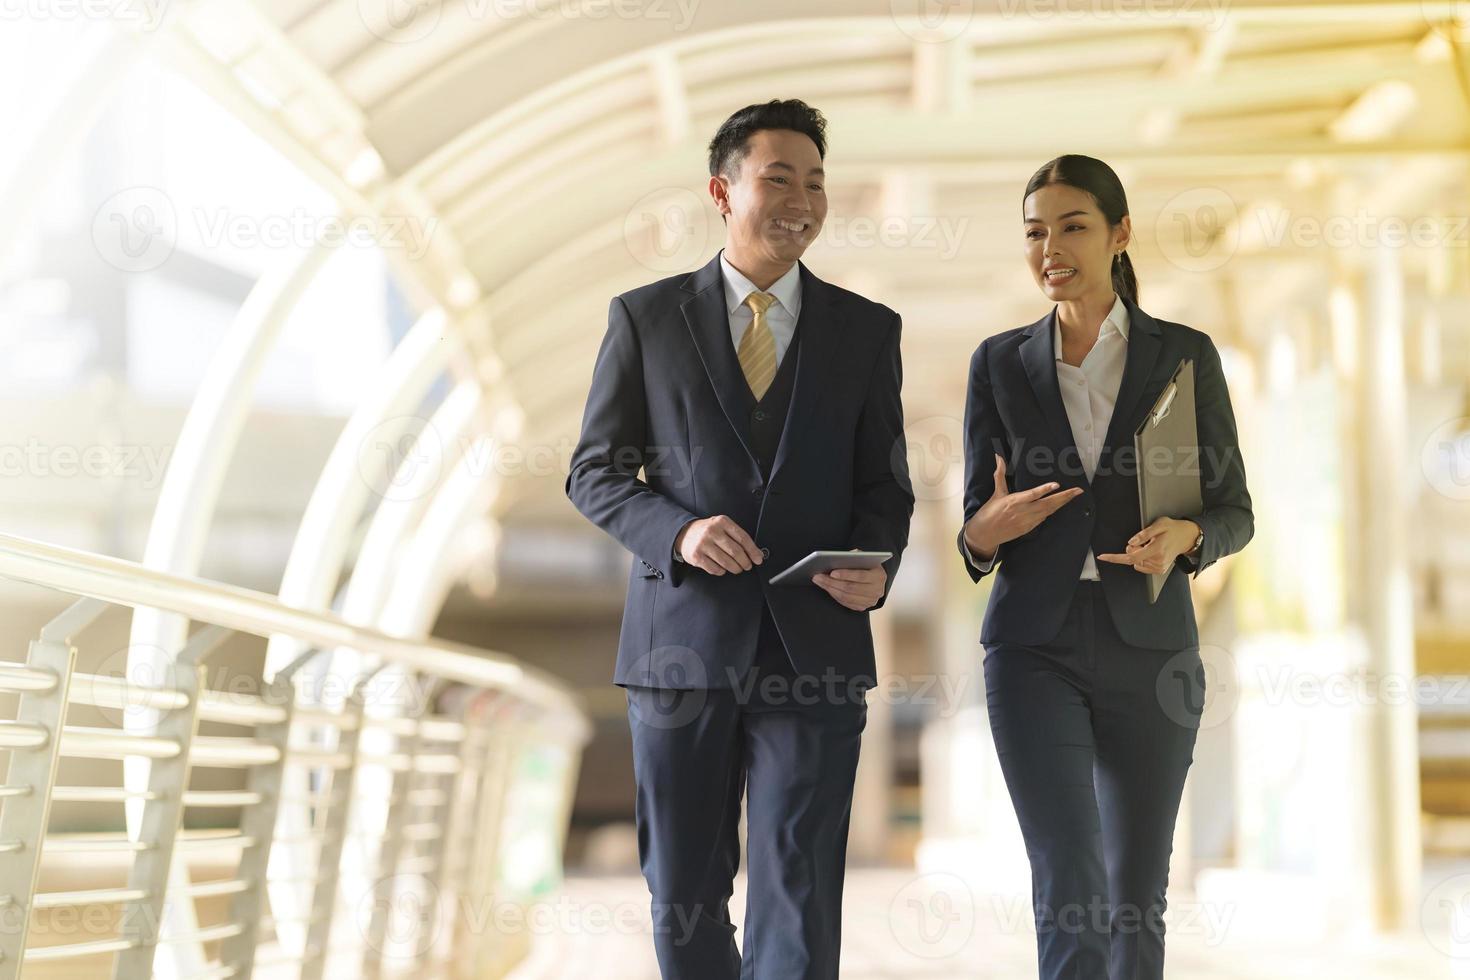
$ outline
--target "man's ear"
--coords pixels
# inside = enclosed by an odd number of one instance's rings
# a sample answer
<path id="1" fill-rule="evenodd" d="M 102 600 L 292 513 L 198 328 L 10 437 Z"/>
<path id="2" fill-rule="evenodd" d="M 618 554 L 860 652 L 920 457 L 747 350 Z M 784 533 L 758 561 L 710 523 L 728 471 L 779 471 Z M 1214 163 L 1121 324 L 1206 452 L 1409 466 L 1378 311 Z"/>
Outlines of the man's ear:
<path id="1" fill-rule="evenodd" d="M 709 180 L 708 189 L 717 209 L 723 218 L 729 214 L 730 210 L 728 185 L 723 177 L 719 175 L 712 175 Z"/>

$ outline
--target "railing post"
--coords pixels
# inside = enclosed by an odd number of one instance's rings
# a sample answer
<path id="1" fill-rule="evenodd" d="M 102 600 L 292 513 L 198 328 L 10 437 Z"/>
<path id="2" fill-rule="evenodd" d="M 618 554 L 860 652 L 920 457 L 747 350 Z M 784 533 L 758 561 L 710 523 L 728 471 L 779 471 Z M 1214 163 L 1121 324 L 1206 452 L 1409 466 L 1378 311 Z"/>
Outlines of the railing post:
<path id="1" fill-rule="evenodd" d="M 431 939 L 422 952 L 428 961 L 430 975 L 440 975 L 447 956 L 451 955 L 459 919 L 457 912 L 463 900 L 461 883 L 450 872 L 450 861 L 459 859 L 459 840 L 470 817 L 479 765 L 476 757 L 480 745 L 475 726 L 462 714 L 460 719 L 466 730 L 459 751 L 460 770 L 446 776 L 445 799 L 441 809 L 443 831 L 430 848 L 432 867 L 427 877 L 432 902 L 426 911 L 425 929 Z M 448 940 L 439 940 L 436 932 L 440 916 L 448 913 Z M 474 917 L 477 922 L 485 921 L 481 914 Z"/>
<path id="2" fill-rule="evenodd" d="M 155 727 L 155 735 L 176 740 L 181 751 L 171 758 L 152 760 L 138 839 L 151 847 L 137 853 L 130 870 L 128 886 L 145 891 L 142 897 L 123 905 L 119 935 L 134 944 L 116 956 L 113 977 L 117 980 L 151 977 L 168 889 L 169 876 L 175 841 L 183 823 L 183 797 L 190 775 L 190 751 L 197 731 L 200 695 L 203 688 L 203 662 L 233 631 L 213 625 L 200 629 L 187 642 L 176 659 L 177 673 L 170 672 L 176 688 L 188 698 L 182 708 L 162 713 Z M 187 896 L 179 896 L 174 900 L 191 901 Z"/>
<path id="3" fill-rule="evenodd" d="M 485 697 L 489 738 L 479 790 L 468 889 L 475 901 L 500 901 L 499 881 L 505 810 L 514 778 L 518 748 L 514 732 L 515 707 L 497 693 L 487 693 Z M 472 936 L 466 956 L 456 958 L 457 966 L 469 967 L 455 976 L 474 977 L 491 974 L 497 966 L 497 951 L 489 948 L 494 934 Z"/>
<path id="4" fill-rule="evenodd" d="M 330 939 L 337 905 L 342 853 L 349 830 L 355 794 L 355 777 L 358 766 L 360 737 L 364 722 L 364 686 L 372 673 L 354 685 L 343 705 L 343 714 L 352 720 L 352 724 L 338 727 L 337 749 L 347 758 L 347 766 L 332 771 L 331 789 L 318 857 L 304 959 L 299 980 L 321 980 L 330 952 Z"/>
<path id="5" fill-rule="evenodd" d="M 440 899 L 430 911 L 433 917 L 426 927 L 433 931 L 438 916 L 447 912 L 446 935 L 430 947 L 427 968 L 429 976 L 452 976 L 452 967 L 460 942 L 460 914 L 467 900 L 466 882 L 473 855 L 473 837 L 484 755 L 489 742 L 485 724 L 477 708 L 484 691 L 456 685 L 441 700 L 444 713 L 459 719 L 466 731 L 459 752 L 460 770 L 452 775 L 443 810 L 444 831 L 435 850 L 437 859 L 430 882 L 432 891 Z M 483 915 L 477 910 L 474 920 L 484 921 Z"/>
<path id="6" fill-rule="evenodd" d="M 366 932 L 360 976 L 365 980 L 376 980 L 380 976 L 388 942 L 389 917 L 394 913 L 398 881 L 396 873 L 403 845 L 406 816 L 411 807 L 409 798 L 416 781 L 416 761 L 422 740 L 418 726 L 428 709 L 425 705 L 420 707 L 412 734 L 399 736 L 396 741 L 396 753 L 406 757 L 409 763 L 405 769 L 392 771 L 389 804 L 383 836 L 376 857 L 376 872 L 367 883 L 372 896 L 370 921 Z"/>
<path id="7" fill-rule="evenodd" d="M 50 734 L 44 746 L 12 749 L 7 784 L 31 787 L 28 794 L 6 797 L 0 807 L 0 886 L 7 890 L 0 902 L 0 980 L 15 980 L 20 974 L 30 923 L 31 904 L 35 891 L 57 768 L 69 689 L 77 652 L 73 642 L 74 635 L 95 621 L 107 607 L 107 602 L 83 597 L 42 628 L 40 639 L 30 642 L 27 666 L 54 672 L 59 682 L 46 693 L 27 692 L 20 694 L 16 721 L 43 727 Z"/>
<path id="8" fill-rule="evenodd" d="M 224 940 L 221 946 L 221 963 L 235 968 L 235 976 L 249 978 L 252 974 L 259 935 L 259 920 L 263 911 L 268 864 L 274 838 L 284 768 L 288 760 L 289 740 L 295 705 L 293 678 L 296 670 L 313 654 L 309 653 L 277 674 L 265 687 L 267 704 L 283 707 L 283 719 L 256 727 L 256 739 L 276 747 L 280 755 L 275 763 L 250 768 L 246 788 L 259 794 L 260 802 L 244 810 L 241 821 L 241 832 L 256 842 L 242 854 L 237 874 L 246 884 L 245 889 L 235 895 L 231 903 L 230 919 L 243 927 L 239 933 Z"/>

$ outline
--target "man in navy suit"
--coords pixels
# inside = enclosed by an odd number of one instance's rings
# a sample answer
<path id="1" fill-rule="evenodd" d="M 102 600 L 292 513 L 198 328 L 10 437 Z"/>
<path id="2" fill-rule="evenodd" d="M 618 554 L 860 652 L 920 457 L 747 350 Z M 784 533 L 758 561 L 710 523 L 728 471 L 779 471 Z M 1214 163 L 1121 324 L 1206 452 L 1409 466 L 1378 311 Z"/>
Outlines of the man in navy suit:
<path id="1" fill-rule="evenodd" d="M 851 801 L 868 689 L 877 681 L 868 611 L 883 605 L 906 545 L 914 498 L 907 471 L 901 404 L 900 318 L 890 309 L 817 279 L 799 260 L 825 221 L 825 120 L 803 101 L 791 100 L 750 106 L 729 117 L 711 142 L 709 191 L 727 226 L 727 247 L 700 270 L 639 288 L 613 298 L 566 490 L 577 509 L 634 554 L 614 678 L 626 691 L 633 746 L 641 865 L 653 898 L 655 948 L 664 978 L 837 978 L 842 888 Z M 838 570 L 795 586 L 771 586 L 770 578 L 814 550 L 890 550 L 894 557 L 873 570 Z M 727 907 L 740 858 L 738 834 L 742 792 L 748 794 L 748 895 L 742 958 Z"/>

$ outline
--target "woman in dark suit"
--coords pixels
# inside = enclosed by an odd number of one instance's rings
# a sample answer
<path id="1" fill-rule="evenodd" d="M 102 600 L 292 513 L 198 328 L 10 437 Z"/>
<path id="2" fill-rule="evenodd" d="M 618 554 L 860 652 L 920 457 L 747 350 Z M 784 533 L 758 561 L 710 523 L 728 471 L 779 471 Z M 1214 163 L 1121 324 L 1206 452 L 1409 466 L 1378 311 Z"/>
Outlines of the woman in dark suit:
<path id="1" fill-rule="evenodd" d="M 1154 980 L 1163 976 L 1165 895 L 1174 826 L 1203 706 L 1204 676 L 1188 578 L 1244 546 L 1253 534 L 1253 518 L 1234 417 L 1217 350 L 1207 333 L 1149 316 L 1137 306 L 1137 283 L 1127 253 L 1132 228 L 1123 187 L 1111 167 L 1091 157 L 1067 155 L 1048 162 L 1030 179 L 1023 197 L 1024 250 L 1032 276 L 1055 307 L 1039 321 L 986 338 L 972 357 L 967 400 L 965 522 L 957 541 L 972 579 L 996 574 L 981 634 L 991 730 L 1031 863 L 1041 977 L 1053 980 Z M 1132 435 L 1184 357 L 1194 360 L 1203 512 L 1164 517 L 1141 529 Z M 1175 566 L 1155 604 L 1148 601 L 1146 574 Z"/>

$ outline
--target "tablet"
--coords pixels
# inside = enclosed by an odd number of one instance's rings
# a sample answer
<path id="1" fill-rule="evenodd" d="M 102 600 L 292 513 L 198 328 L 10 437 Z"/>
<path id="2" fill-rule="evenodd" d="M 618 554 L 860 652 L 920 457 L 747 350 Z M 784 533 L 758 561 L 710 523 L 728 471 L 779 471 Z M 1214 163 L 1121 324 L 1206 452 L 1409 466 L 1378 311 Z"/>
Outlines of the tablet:
<path id="1" fill-rule="evenodd" d="M 769 579 L 771 585 L 796 585 L 809 584 L 812 577 L 819 572 L 827 572 L 836 569 L 867 569 L 877 567 L 893 556 L 891 551 L 815 551 L 793 565 Z"/>

